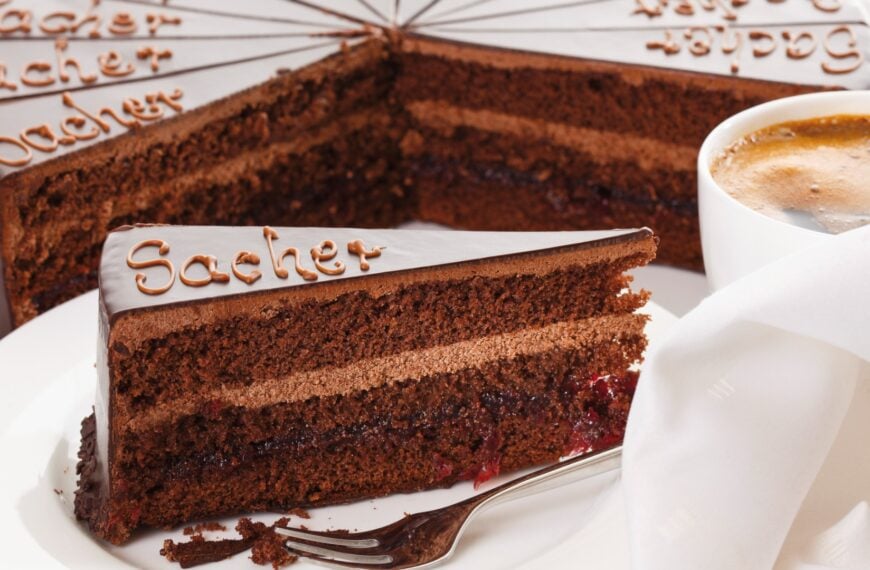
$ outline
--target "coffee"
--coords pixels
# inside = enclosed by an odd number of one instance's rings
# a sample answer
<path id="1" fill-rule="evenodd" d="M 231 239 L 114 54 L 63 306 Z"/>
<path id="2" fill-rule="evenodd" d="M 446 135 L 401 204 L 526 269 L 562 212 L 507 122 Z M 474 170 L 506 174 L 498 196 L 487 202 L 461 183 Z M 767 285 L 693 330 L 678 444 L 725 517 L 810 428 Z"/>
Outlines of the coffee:
<path id="1" fill-rule="evenodd" d="M 819 231 L 838 233 L 870 223 L 870 115 L 840 115 L 778 124 L 755 132 L 732 144 L 712 163 L 711 172 L 716 183 L 737 200 L 770 217 Z"/>

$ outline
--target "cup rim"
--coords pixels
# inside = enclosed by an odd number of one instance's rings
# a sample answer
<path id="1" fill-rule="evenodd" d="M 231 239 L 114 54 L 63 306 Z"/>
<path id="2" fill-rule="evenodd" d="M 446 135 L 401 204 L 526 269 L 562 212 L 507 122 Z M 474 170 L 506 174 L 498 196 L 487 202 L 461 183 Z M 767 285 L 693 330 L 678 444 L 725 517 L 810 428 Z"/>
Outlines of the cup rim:
<path id="1" fill-rule="evenodd" d="M 870 114 L 870 90 L 846 90 L 811 93 L 791 96 L 763 103 L 744 110 L 719 123 L 705 138 L 699 151 L 697 161 L 698 183 L 698 200 L 703 192 L 713 191 L 754 218 L 801 233 L 817 235 L 828 235 L 823 232 L 802 227 L 770 217 L 757 211 L 734 197 L 717 183 L 711 173 L 711 164 L 714 158 L 728 146 L 743 137 L 757 130 L 785 122 L 846 114 Z M 855 104 L 859 105 L 866 101 L 866 110 L 853 112 L 837 111 L 837 104 Z M 819 111 L 813 107 L 814 102 L 829 107 L 829 111 Z M 796 116 L 792 118 L 773 118 L 777 113 Z M 749 127 L 748 124 L 762 122 L 760 126 Z M 770 120 L 762 120 L 767 116 L 771 116 Z M 805 115 L 801 112 L 802 108 L 807 111 Z"/>

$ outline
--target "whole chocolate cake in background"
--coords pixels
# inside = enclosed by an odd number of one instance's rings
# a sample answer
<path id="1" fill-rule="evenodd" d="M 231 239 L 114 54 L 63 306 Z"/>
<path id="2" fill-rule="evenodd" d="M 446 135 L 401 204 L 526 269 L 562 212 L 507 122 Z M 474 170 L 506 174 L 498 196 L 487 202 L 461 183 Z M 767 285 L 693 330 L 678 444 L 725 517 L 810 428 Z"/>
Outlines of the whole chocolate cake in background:
<path id="1" fill-rule="evenodd" d="M 486 232 L 313 228 L 138 226 L 109 233 L 100 265 L 100 332 L 96 410 L 83 424 L 76 512 L 96 534 L 114 543 L 124 543 L 139 526 L 159 527 L 240 512 L 322 505 L 449 485 L 461 480 L 484 481 L 497 473 L 557 460 L 562 455 L 608 448 L 621 441 L 636 380 L 629 367 L 638 362 L 646 345 L 645 315 L 636 313 L 649 294 L 629 291 L 626 271 L 650 262 L 657 242 L 649 229 L 588 232 Z"/>
<path id="2" fill-rule="evenodd" d="M 308 0 L 213 1 L 209 0 L 0 0 L 0 296 L 0 332 L 95 286 L 100 249 L 109 229 L 130 222 L 252 224 L 386 227 L 417 219 L 470 229 L 552 230 L 650 226 L 661 236 L 661 261 L 700 270 L 693 160 L 704 135 L 723 118 L 759 102 L 811 90 L 870 88 L 870 32 L 857 0 L 589 0 L 576 2 L 537 0 Z"/>

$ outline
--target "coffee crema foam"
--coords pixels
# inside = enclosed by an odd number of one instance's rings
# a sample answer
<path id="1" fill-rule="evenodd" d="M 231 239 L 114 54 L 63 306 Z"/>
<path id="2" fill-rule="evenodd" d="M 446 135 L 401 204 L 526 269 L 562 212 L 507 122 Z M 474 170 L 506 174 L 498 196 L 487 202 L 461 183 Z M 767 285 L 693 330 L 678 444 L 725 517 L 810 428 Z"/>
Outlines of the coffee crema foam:
<path id="1" fill-rule="evenodd" d="M 772 218 L 807 228 L 830 233 L 840 233 L 870 223 L 870 115 L 837 115 L 778 124 L 755 132 L 730 145 L 712 162 L 711 173 L 717 184 L 739 201 Z"/>

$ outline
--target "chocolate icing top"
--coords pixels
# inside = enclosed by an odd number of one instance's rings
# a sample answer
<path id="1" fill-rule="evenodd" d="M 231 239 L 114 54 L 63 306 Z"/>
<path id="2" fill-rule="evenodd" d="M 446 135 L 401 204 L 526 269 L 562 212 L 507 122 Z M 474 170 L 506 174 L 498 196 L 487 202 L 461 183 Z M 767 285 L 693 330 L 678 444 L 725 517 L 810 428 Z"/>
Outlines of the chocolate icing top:
<path id="1" fill-rule="evenodd" d="M 320 0 L 248 0 L 244 2 L 197 0 L 9 0 L 0 6 L 0 177 L 127 132 L 134 122 L 145 125 L 193 109 L 268 80 L 281 68 L 298 69 L 339 51 L 342 39 L 352 41 L 391 28 L 439 38 L 512 49 L 785 82 L 861 89 L 870 87 L 870 31 L 860 0 L 531 0 L 347 0 L 337 3 Z"/>
<path id="2" fill-rule="evenodd" d="M 104 246 L 100 267 L 100 288 L 103 308 L 108 319 L 126 311 L 280 289 L 315 286 L 319 283 L 472 261 L 570 246 L 589 247 L 613 242 L 644 239 L 652 233 L 647 229 L 629 230 L 543 232 L 480 232 L 458 231 L 332 228 L 287 228 L 192 226 L 155 226 L 127 227 L 111 232 Z M 250 255 L 238 269 L 246 275 L 258 270 L 262 277 L 250 282 L 234 274 L 231 266 L 241 252 L 253 253 L 259 260 L 257 264 Z M 359 240 L 368 252 L 379 249 L 380 255 L 360 255 Z M 328 239 L 335 243 L 333 248 L 323 247 Z M 288 248 L 295 248 L 295 252 L 281 256 Z M 188 282 L 198 285 L 185 284 L 181 278 L 184 272 Z M 319 258 L 321 267 L 316 267 L 314 258 Z M 313 279 L 304 277 L 305 272 L 313 275 Z M 204 256 L 213 256 L 214 264 Z"/>

